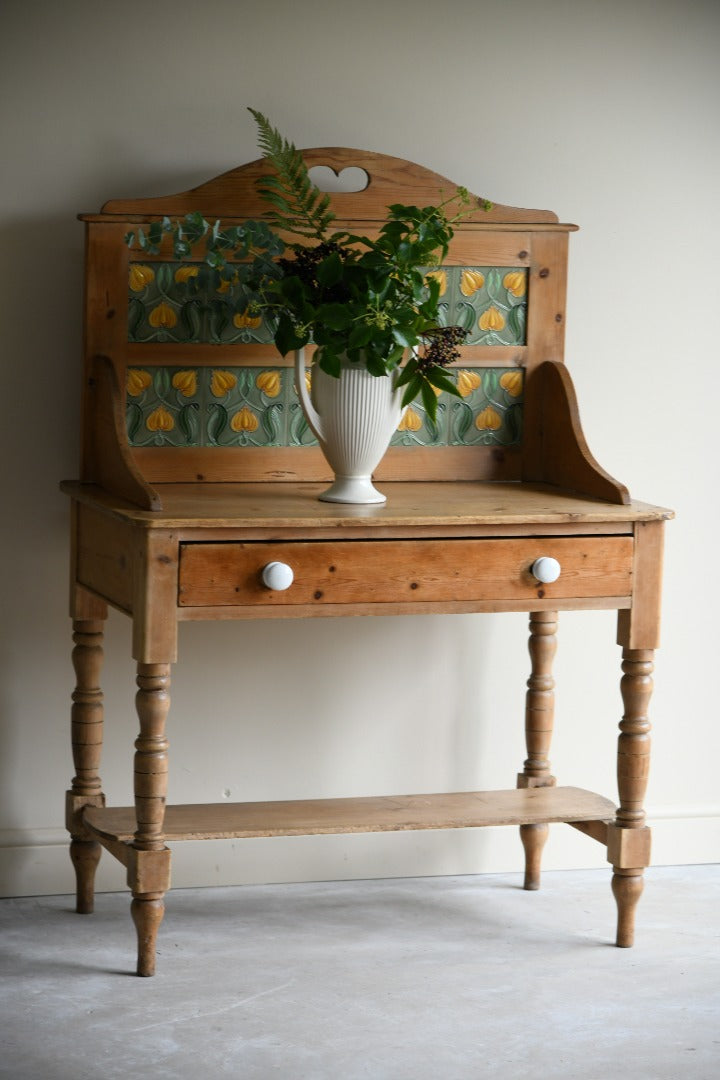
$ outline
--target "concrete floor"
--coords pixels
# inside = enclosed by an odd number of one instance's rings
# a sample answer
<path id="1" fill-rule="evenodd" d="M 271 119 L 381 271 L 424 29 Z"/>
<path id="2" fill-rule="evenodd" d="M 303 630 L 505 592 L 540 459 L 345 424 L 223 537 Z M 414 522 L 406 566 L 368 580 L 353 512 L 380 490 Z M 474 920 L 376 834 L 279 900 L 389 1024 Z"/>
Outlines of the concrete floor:
<path id="1" fill-rule="evenodd" d="M 472 1080 L 476 1078 L 604 1080 L 716 1080 L 720 1075 L 720 866 L 650 869 L 638 914 L 637 945 L 630 951 L 612 948 L 614 910 L 607 871 L 546 873 L 540 893 L 525 893 L 515 875 L 183 890 L 170 893 L 158 951 L 158 975 L 150 980 L 133 977 L 134 938 L 126 894 L 99 895 L 94 916 L 75 916 L 68 896 L 0 900 L 2 947 L 0 1075 L 15 1080 L 88 1080 L 234 1077 L 248 1080 Z"/>

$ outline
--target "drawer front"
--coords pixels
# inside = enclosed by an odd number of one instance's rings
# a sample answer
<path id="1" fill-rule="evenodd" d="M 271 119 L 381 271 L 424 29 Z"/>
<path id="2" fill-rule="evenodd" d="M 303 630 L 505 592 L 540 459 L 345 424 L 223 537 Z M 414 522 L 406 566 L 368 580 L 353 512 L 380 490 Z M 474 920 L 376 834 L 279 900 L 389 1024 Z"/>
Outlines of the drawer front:
<path id="1" fill-rule="evenodd" d="M 178 603 L 180 607 L 393 604 L 568 598 L 616 597 L 630 596 L 633 538 L 626 536 L 524 539 L 483 539 L 217 543 L 189 543 L 181 545 Z M 289 565 L 295 578 L 289 588 L 278 592 L 265 586 L 262 579 L 263 568 L 275 561 Z M 540 584 L 530 572 L 534 561 L 543 555 L 556 559 L 561 565 L 560 577 L 551 584 Z"/>

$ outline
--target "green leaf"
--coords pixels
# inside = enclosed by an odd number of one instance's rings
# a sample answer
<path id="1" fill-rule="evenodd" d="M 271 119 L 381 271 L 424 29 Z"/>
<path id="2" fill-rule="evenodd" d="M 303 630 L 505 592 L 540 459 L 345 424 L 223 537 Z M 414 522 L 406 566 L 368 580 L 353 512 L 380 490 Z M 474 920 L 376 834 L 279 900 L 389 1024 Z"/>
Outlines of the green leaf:
<path id="1" fill-rule="evenodd" d="M 326 347 L 318 351 L 319 361 L 319 365 L 324 372 L 336 378 L 340 378 L 342 367 L 342 362 L 340 356 L 332 350 Z"/>
<path id="2" fill-rule="evenodd" d="M 157 285 L 161 292 L 166 293 L 170 290 L 172 286 L 173 272 L 170 264 L 163 262 L 157 266 L 156 275 Z"/>
<path id="3" fill-rule="evenodd" d="M 491 399 L 498 389 L 499 383 L 499 377 L 498 370 L 494 368 L 487 368 L 483 376 L 483 387 L 485 394 L 488 399 Z"/>
<path id="4" fill-rule="evenodd" d="M 369 342 L 373 335 L 373 327 L 365 322 L 361 321 L 355 323 L 348 337 L 348 346 L 352 349 L 361 348 Z"/>
<path id="5" fill-rule="evenodd" d="M 399 326 L 392 327 L 392 336 L 396 343 L 405 348 L 413 347 L 419 343 L 419 336 L 413 330 Z"/>
<path id="6" fill-rule="evenodd" d="M 136 296 L 129 299 L 128 318 L 128 341 L 134 341 L 139 327 L 142 322 L 145 312 L 145 308 L 142 302 Z"/>
<path id="7" fill-rule="evenodd" d="M 333 304 L 324 304 L 319 307 L 316 314 L 317 322 L 331 329 L 338 330 L 343 330 L 351 324 L 351 314 L 349 313 L 347 305 L 335 303 Z"/>
<path id="8" fill-rule="evenodd" d="M 301 309 L 305 298 L 305 290 L 299 277 L 292 275 L 280 280 L 277 284 L 277 291 L 283 303 L 295 310 Z"/>
<path id="9" fill-rule="evenodd" d="M 390 371 L 394 369 L 401 363 L 406 351 L 404 347 L 400 345 L 396 345 L 388 352 L 385 358 L 385 366 L 387 371 Z"/>
<path id="10" fill-rule="evenodd" d="M 388 210 L 393 218 L 404 221 L 411 220 L 416 221 L 422 219 L 423 213 L 418 206 L 401 204 L 393 204 L 388 206 Z"/>
<path id="11" fill-rule="evenodd" d="M 224 429 L 227 423 L 228 413 L 224 406 L 216 402 L 212 402 L 209 407 L 209 414 L 207 422 L 207 433 L 208 441 L 213 445 L 217 445 L 218 440 Z"/>
<path id="12" fill-rule="evenodd" d="M 394 243 L 399 243 L 401 239 L 407 235 L 408 229 L 407 225 L 403 221 L 393 220 L 383 225 L 380 231 L 383 236 Z"/>
<path id="13" fill-rule="evenodd" d="M 198 211 L 190 211 L 185 218 L 186 225 L 205 230 L 209 228 L 209 224 L 205 219 L 202 213 Z"/>
<path id="14" fill-rule="evenodd" d="M 275 225 L 301 235 L 312 236 L 323 239 L 335 216 L 329 209 L 330 200 L 327 194 L 320 193 L 310 180 L 304 160 L 293 144 L 281 136 L 264 115 L 257 110 L 249 108 L 258 128 L 258 144 L 264 156 L 276 170 L 276 176 L 260 177 L 257 182 L 257 188 L 264 199 L 276 207 L 275 211 L 269 211 L 270 218 Z"/>
<path id="15" fill-rule="evenodd" d="M 231 291 L 235 305 L 235 309 L 237 313 L 243 314 L 253 302 L 257 299 L 253 293 L 240 283 L 231 287 Z"/>
<path id="16" fill-rule="evenodd" d="M 408 384 L 417 371 L 418 367 L 417 361 L 413 356 L 402 369 L 396 383 L 397 388 Z"/>
<path id="17" fill-rule="evenodd" d="M 428 381 L 435 387 L 445 392 L 457 397 L 462 397 L 454 381 L 439 367 L 432 367 L 426 373 Z"/>
<path id="18" fill-rule="evenodd" d="M 520 344 L 524 343 L 525 337 L 525 304 L 519 304 L 511 307 L 508 313 L 508 326 L 514 337 L 516 343 Z"/>
<path id="19" fill-rule="evenodd" d="M 262 426 L 268 438 L 269 444 L 277 444 L 279 439 L 280 422 L 283 406 L 278 403 L 274 403 L 263 410 L 262 417 Z"/>
<path id="20" fill-rule="evenodd" d="M 165 367 L 158 367 L 155 371 L 153 383 L 156 394 L 162 399 L 166 398 L 170 390 L 170 378 L 168 371 Z"/>
<path id="21" fill-rule="evenodd" d="M 509 407 L 505 415 L 505 423 L 509 438 L 509 444 L 520 443 L 522 434 L 523 408 L 521 404 L 516 404 Z"/>
<path id="22" fill-rule="evenodd" d="M 183 304 L 181 311 L 181 321 L 185 328 L 189 340 L 194 341 L 199 341 L 201 325 L 201 307 L 199 301 L 195 300 L 191 300 Z"/>
<path id="23" fill-rule="evenodd" d="M 193 402 L 182 407 L 178 415 L 178 424 L 183 434 L 188 445 L 193 445 L 196 443 L 197 431 L 197 413 L 199 409 L 199 403 Z"/>
<path id="24" fill-rule="evenodd" d="M 427 379 L 422 379 L 421 391 L 422 399 L 427 415 L 434 423 L 437 416 L 438 400 L 435 393 Z"/>
<path id="25" fill-rule="evenodd" d="M 456 441 L 462 443 L 472 424 L 472 408 L 464 401 L 459 404 L 454 404 L 453 409 L 455 413 L 455 418 L 454 428 Z"/>
<path id="26" fill-rule="evenodd" d="M 317 268 L 317 280 L 322 287 L 327 288 L 334 286 L 343 278 L 343 263 L 338 253 L 334 252 L 321 262 Z"/>
<path id="27" fill-rule="evenodd" d="M 298 335 L 294 326 L 288 316 L 284 313 L 280 315 L 274 337 L 275 344 L 282 356 L 286 356 L 290 352 L 298 349 L 307 344 L 307 339 Z"/>
<path id="28" fill-rule="evenodd" d="M 468 332 L 472 330 L 474 326 L 476 313 L 471 304 L 463 301 L 458 306 L 455 317 L 456 323 L 463 329 Z"/>
<path id="29" fill-rule="evenodd" d="M 435 278 L 427 276 L 423 278 L 422 285 L 423 291 L 427 291 L 429 302 L 434 306 L 436 306 L 439 300 L 441 286 L 439 281 Z"/>
<path id="30" fill-rule="evenodd" d="M 128 441 L 132 444 L 135 437 L 140 427 L 142 420 L 142 411 L 138 404 L 132 402 L 127 403 L 126 418 L 126 424 Z"/>
<path id="31" fill-rule="evenodd" d="M 379 377 L 387 375 L 387 370 L 385 358 L 372 353 L 366 353 L 366 366 L 369 373 L 375 377 Z"/>
<path id="32" fill-rule="evenodd" d="M 402 400 L 402 406 L 404 407 L 412 402 L 418 395 L 421 391 L 424 384 L 422 377 L 416 373 L 410 380 L 407 385 Z"/>
<path id="33" fill-rule="evenodd" d="M 227 326 L 232 316 L 232 306 L 228 303 L 220 299 L 214 299 L 210 306 L 211 340 L 215 342 L 219 342 L 223 332 Z"/>

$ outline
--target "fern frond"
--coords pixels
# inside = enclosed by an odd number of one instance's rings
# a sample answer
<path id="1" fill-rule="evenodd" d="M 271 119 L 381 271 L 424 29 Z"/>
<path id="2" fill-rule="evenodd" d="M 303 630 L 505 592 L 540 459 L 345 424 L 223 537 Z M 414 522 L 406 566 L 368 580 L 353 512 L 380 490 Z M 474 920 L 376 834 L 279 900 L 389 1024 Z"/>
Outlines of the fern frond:
<path id="1" fill-rule="evenodd" d="M 257 188 L 262 197 L 274 207 L 268 213 L 268 217 L 275 227 L 305 236 L 314 236 L 322 241 L 335 216 L 329 209 L 329 195 L 320 192 L 310 179 L 304 160 L 294 145 L 280 134 L 263 114 L 253 108 L 249 108 L 258 128 L 258 145 L 266 159 L 273 165 L 277 175 L 257 179 Z"/>

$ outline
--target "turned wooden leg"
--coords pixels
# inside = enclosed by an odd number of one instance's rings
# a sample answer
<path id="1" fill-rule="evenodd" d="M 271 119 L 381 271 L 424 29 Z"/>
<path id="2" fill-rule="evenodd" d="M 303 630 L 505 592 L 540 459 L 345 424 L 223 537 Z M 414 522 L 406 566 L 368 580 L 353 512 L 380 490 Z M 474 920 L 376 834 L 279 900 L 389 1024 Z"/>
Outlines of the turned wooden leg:
<path id="1" fill-rule="evenodd" d="M 612 881 L 612 891 L 617 904 L 618 914 L 616 943 L 617 947 L 632 947 L 634 940 L 635 914 L 636 908 L 644 887 L 643 870 L 623 870 L 615 866 Z"/>
<path id="2" fill-rule="evenodd" d="M 137 976 L 149 977 L 155 975 L 156 961 L 156 946 L 158 930 L 164 915 L 164 903 L 162 897 L 153 899 L 141 898 L 134 898 L 131 904 L 131 914 L 136 928 L 138 944 Z"/>
<path id="3" fill-rule="evenodd" d="M 72 696 L 71 729 L 73 759 L 76 772 L 67 795 L 66 817 L 68 829 L 71 835 L 70 854 L 76 872 L 76 910 L 80 913 L 91 913 L 94 908 L 94 888 L 95 874 L 101 852 L 100 845 L 90 837 L 82 821 L 82 812 L 86 806 L 103 806 L 105 802 L 99 774 L 103 732 L 103 695 L 100 686 L 100 676 L 103 659 L 103 620 L 77 620 L 73 622 L 73 645 L 72 660 L 76 675 L 76 686 Z"/>
<path id="4" fill-rule="evenodd" d="M 651 726 L 647 716 L 649 700 L 652 692 L 653 650 L 636 650 L 625 648 L 623 654 L 621 689 L 624 706 L 618 743 L 618 775 L 619 806 L 614 823 L 608 828 L 608 859 L 613 865 L 612 889 L 618 906 L 617 947 L 629 947 L 633 945 L 635 912 L 643 887 L 643 871 L 650 861 L 650 831 L 645 825 L 645 813 L 643 807 L 649 772 Z"/>
<path id="5" fill-rule="evenodd" d="M 168 749 L 165 728 L 169 705 L 170 665 L 138 663 L 136 704 L 140 725 L 140 733 L 135 744 L 134 785 L 137 829 L 134 835 L 127 877 L 133 893 L 131 911 L 138 935 L 137 975 L 148 976 L 154 975 L 157 931 L 164 914 L 163 897 L 169 885 L 169 851 L 165 846 L 163 830 L 167 789 Z"/>
<path id="6" fill-rule="evenodd" d="M 102 851 L 100 843 L 94 841 L 72 839 L 70 846 L 70 856 L 76 873 L 76 913 L 89 914 L 94 911 L 94 895 L 95 877 Z"/>
<path id="7" fill-rule="evenodd" d="M 529 649 L 531 660 L 531 674 L 527 684 L 525 724 L 526 745 L 528 756 L 522 773 L 518 775 L 517 786 L 523 788 L 555 786 L 548 757 L 554 721 L 554 683 L 552 667 L 557 645 L 556 635 L 558 616 L 554 610 L 530 613 L 530 628 Z M 525 853 L 525 868 L 524 889 L 535 890 L 540 887 L 540 873 L 542 852 L 548 837 L 549 828 L 547 824 L 528 824 L 520 826 L 520 835 Z"/>

